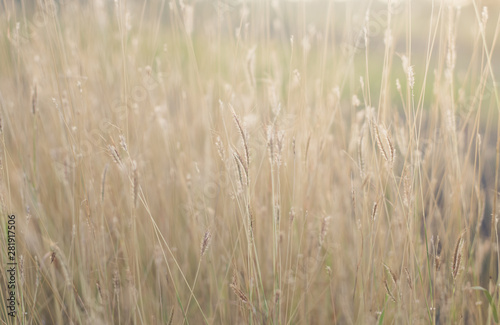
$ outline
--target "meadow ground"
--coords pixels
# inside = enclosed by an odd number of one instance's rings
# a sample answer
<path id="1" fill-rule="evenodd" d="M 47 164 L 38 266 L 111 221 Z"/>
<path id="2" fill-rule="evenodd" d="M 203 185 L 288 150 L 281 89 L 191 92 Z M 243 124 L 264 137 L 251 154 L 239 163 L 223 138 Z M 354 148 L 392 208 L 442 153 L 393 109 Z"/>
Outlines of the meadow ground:
<path id="1" fill-rule="evenodd" d="M 474 0 L 460 8 L 445 1 L 306 1 L 139 1 L 1 0 L 0 5 L 0 257 L 0 324 L 486 324 L 498 322 L 499 288 L 498 188 L 500 153 L 499 45 L 500 16 L 498 3 Z"/>

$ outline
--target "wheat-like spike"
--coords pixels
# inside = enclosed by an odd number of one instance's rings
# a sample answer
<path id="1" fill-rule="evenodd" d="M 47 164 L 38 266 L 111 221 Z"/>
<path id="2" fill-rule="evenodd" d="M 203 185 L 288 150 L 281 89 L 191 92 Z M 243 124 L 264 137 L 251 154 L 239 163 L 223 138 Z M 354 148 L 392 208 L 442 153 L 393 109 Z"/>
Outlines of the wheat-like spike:
<path id="1" fill-rule="evenodd" d="M 121 168 L 122 166 L 122 161 L 120 156 L 119 153 L 114 145 L 108 145 L 108 148 L 113 159 L 117 165 Z"/>
<path id="2" fill-rule="evenodd" d="M 436 255 L 434 259 L 435 270 L 438 271 L 439 271 L 439 270 L 441 266 L 441 259 L 440 255 Z"/>
<path id="3" fill-rule="evenodd" d="M 99 281 L 98 282 L 97 280 L 96 285 L 98 292 L 99 296 L 102 302 L 103 299 L 101 287 Z"/>
<path id="4" fill-rule="evenodd" d="M 360 175 L 361 179 L 364 179 L 365 162 L 363 156 L 363 143 L 364 133 L 362 129 L 360 136 L 358 146 L 358 163 L 360 171 Z"/>
<path id="5" fill-rule="evenodd" d="M 411 187 L 410 176 L 410 172 L 408 167 L 406 167 L 404 172 L 403 181 L 404 182 L 403 191 L 404 195 L 403 196 L 403 202 L 405 205 L 405 206 L 409 207 L 411 200 L 410 193 L 411 195 Z"/>
<path id="6" fill-rule="evenodd" d="M 217 136 L 216 141 L 215 143 L 218 151 L 218 153 L 220 157 L 223 162 L 225 161 L 225 154 L 224 145 L 220 137 L 221 136 Z"/>
<path id="7" fill-rule="evenodd" d="M 378 125 L 374 122 L 373 122 L 377 145 L 382 154 L 382 155 L 386 161 L 389 161 L 389 157 L 382 143 Z"/>
<path id="8" fill-rule="evenodd" d="M 391 140 L 391 138 L 388 132 L 385 132 L 385 137 L 389 147 L 390 151 L 390 158 L 389 162 L 392 164 L 394 163 L 396 151 Z"/>
<path id="9" fill-rule="evenodd" d="M 267 144 L 269 159 L 271 165 L 273 164 L 274 158 L 274 132 L 273 127 L 272 125 L 268 125 L 266 133 L 267 133 Z"/>
<path id="10" fill-rule="evenodd" d="M 19 263 L 20 279 L 20 285 L 23 286 L 25 281 L 24 264 L 24 255 L 20 255 L 19 259 Z"/>
<path id="11" fill-rule="evenodd" d="M 172 307 L 169 319 L 168 325 L 171 325 L 173 321 L 174 311 L 174 307 Z"/>
<path id="12" fill-rule="evenodd" d="M 236 269 L 233 269 L 232 280 L 230 284 L 230 286 L 233 291 L 243 303 L 249 303 L 249 301 L 245 294 L 239 289 L 239 285 L 238 285 Z"/>
<path id="13" fill-rule="evenodd" d="M 371 218 L 373 222 L 374 220 L 375 222 L 377 210 L 378 206 L 378 202 L 374 202 L 372 210 Z"/>
<path id="14" fill-rule="evenodd" d="M 119 274 L 118 269 L 115 269 L 113 273 L 112 281 L 113 283 L 114 294 L 117 295 L 119 294 L 120 290 L 120 278 Z"/>
<path id="15" fill-rule="evenodd" d="M 250 163 L 249 152 L 247 142 L 247 137 L 245 132 L 241 124 L 240 120 L 231 104 L 229 104 L 231 110 L 233 115 L 233 117 L 243 142 L 245 156 L 246 168 L 248 168 Z"/>
<path id="16" fill-rule="evenodd" d="M 235 152 L 233 150 L 233 157 L 235 161 L 237 167 L 238 173 L 239 178 L 241 187 L 245 186 L 244 185 L 243 178 L 241 170 L 242 167 L 240 166 L 241 164 L 239 155 Z"/>
<path id="17" fill-rule="evenodd" d="M 35 259 L 36 273 L 35 283 L 35 287 L 38 288 L 40 284 L 40 263 L 37 255 L 35 255 Z"/>
<path id="18" fill-rule="evenodd" d="M 277 136 L 276 147 L 277 147 L 275 160 L 278 167 L 278 169 L 281 165 L 282 161 L 282 152 L 284 139 L 285 133 L 284 131 L 279 131 L 278 133 L 277 131 Z"/>
<path id="19" fill-rule="evenodd" d="M 463 238 L 464 232 L 462 232 L 459 237 L 456 243 L 453 256 L 452 267 L 451 271 L 452 273 L 453 280 L 455 280 L 458 275 L 461 268 L 462 256 L 462 255 L 464 240 Z"/>
<path id="20" fill-rule="evenodd" d="M 206 252 L 207 249 L 211 239 L 211 233 L 209 229 L 207 229 L 202 240 L 201 247 L 200 252 L 201 250 L 201 257 L 203 257 Z"/>
<path id="21" fill-rule="evenodd" d="M 119 135 L 120 143 L 120 145 L 125 152 L 128 152 L 128 148 L 125 137 L 123 135 Z"/>
<path id="22" fill-rule="evenodd" d="M 231 282 L 230 284 L 237 286 L 238 283 L 237 278 L 237 273 L 236 268 L 237 267 L 233 266 L 233 270 L 232 275 Z"/>
<path id="23" fill-rule="evenodd" d="M 239 298 L 242 303 L 247 304 L 249 303 L 249 301 L 247 297 L 236 285 L 232 284 L 230 284 L 230 286 L 233 291 L 238 298 Z"/>
<path id="24" fill-rule="evenodd" d="M 327 230 L 328 224 L 328 220 L 329 222 L 330 217 L 325 217 L 322 219 L 321 228 L 319 239 L 319 247 L 322 247 L 323 245 Z"/>
<path id="25" fill-rule="evenodd" d="M 249 184 L 249 181 L 248 170 L 245 165 L 240 154 L 235 150 L 233 151 L 233 155 L 236 161 L 240 175 L 240 179 L 242 187 L 245 184 Z M 244 172 L 246 182 L 243 182 L 243 179 L 241 174 L 240 165 Z"/>
<path id="26" fill-rule="evenodd" d="M 397 276 L 392 270 L 389 266 L 384 263 L 383 264 L 384 268 L 385 268 L 389 275 L 390 275 L 391 279 L 396 286 L 397 284 Z"/>
<path id="27" fill-rule="evenodd" d="M 253 242 L 254 236 L 254 222 L 252 210 L 249 204 L 247 206 L 248 211 L 249 225 L 249 232 L 250 238 L 249 238 L 251 242 L 249 243 Z"/>
<path id="28" fill-rule="evenodd" d="M 411 276 L 407 267 L 405 267 L 404 270 L 405 270 L 407 282 L 410 289 L 411 290 L 413 290 L 413 288 Z"/>
<path id="29" fill-rule="evenodd" d="M 396 299 L 392 293 L 389 287 L 386 279 L 383 280 L 385 288 L 387 293 L 394 302 L 396 302 Z"/>

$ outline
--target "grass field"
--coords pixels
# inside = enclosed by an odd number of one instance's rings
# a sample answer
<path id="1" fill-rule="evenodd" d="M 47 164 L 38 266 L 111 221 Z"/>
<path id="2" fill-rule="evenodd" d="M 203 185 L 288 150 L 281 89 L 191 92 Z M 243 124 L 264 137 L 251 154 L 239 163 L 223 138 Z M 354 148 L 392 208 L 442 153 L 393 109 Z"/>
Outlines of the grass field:
<path id="1" fill-rule="evenodd" d="M 498 215 L 499 208 L 500 133 L 499 58 L 500 6 L 493 1 L 474 0 L 460 8 L 445 1 L 235 1 L 152 1 L 0 0 L 0 289 L 0 324 L 487 324 L 499 322 L 500 297 Z"/>

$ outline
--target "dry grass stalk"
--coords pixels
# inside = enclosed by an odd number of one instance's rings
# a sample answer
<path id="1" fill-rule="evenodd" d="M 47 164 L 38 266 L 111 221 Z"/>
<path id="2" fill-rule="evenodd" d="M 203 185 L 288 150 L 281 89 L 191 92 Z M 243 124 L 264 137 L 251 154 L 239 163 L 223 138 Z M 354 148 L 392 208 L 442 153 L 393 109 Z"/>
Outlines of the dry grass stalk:
<path id="1" fill-rule="evenodd" d="M 256 56 L 255 54 L 256 48 L 255 46 L 248 51 L 246 59 L 246 67 L 247 77 L 251 86 L 255 89 L 256 83 L 255 76 Z"/>
<path id="2" fill-rule="evenodd" d="M 353 179 L 351 174 L 351 202 L 353 213 L 353 215 L 355 215 L 356 201 L 356 192 L 354 188 Z"/>
<path id="3" fill-rule="evenodd" d="M 138 177 L 137 164 L 135 160 L 133 160 L 132 163 L 132 193 L 134 209 L 137 205 L 138 189 L 139 186 L 138 181 Z"/>
<path id="4" fill-rule="evenodd" d="M 109 164 L 106 164 L 102 174 L 101 183 L 101 202 L 105 201 L 104 200 L 105 190 L 105 185 L 107 172 Z"/>
<path id="5" fill-rule="evenodd" d="M 33 87 L 32 94 L 32 101 L 31 99 L 32 107 L 32 114 L 35 115 L 37 110 L 38 94 L 37 88 L 37 84 L 35 83 Z"/>
<path id="6" fill-rule="evenodd" d="M 311 135 L 309 135 L 307 140 L 306 145 L 305 156 L 304 161 L 307 162 L 307 160 L 309 149 L 311 137 Z"/>
<path id="7" fill-rule="evenodd" d="M 279 224 L 280 220 L 280 204 L 278 200 L 276 200 L 273 206 L 274 212 L 276 223 L 277 224 Z"/>

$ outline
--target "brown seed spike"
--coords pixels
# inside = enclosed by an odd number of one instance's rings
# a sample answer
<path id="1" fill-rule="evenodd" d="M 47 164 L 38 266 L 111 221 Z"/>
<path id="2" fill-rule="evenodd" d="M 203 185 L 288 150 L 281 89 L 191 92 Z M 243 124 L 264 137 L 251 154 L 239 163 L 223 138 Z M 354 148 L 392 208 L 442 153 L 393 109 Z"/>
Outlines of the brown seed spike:
<path id="1" fill-rule="evenodd" d="M 372 221 L 375 221 L 377 212 L 378 204 L 378 202 L 374 202 L 372 210 L 372 213 L 371 217 Z"/>
<path id="2" fill-rule="evenodd" d="M 201 245 L 201 256 L 203 257 L 206 252 L 207 249 L 210 242 L 211 236 L 210 230 L 207 229 L 204 235 Z"/>
<path id="3" fill-rule="evenodd" d="M 453 279 L 454 280 L 456 280 L 461 268 L 462 257 L 464 241 L 463 237 L 465 232 L 465 231 L 460 234 L 460 235 L 456 243 L 453 256 L 452 267 L 451 271 Z"/>
<path id="4" fill-rule="evenodd" d="M 383 265 L 390 276 L 392 281 L 393 281 L 394 284 L 397 284 L 397 276 L 392 270 L 389 266 L 384 263 L 383 264 Z"/>
<path id="5" fill-rule="evenodd" d="M 169 323 L 167 324 L 171 325 L 173 320 L 174 312 L 174 307 L 172 307 L 169 319 Z"/>
<path id="6" fill-rule="evenodd" d="M 384 285 L 387 293 L 394 302 L 396 302 L 396 300 L 390 289 L 388 285 L 387 280 L 384 279 Z"/>
<path id="7" fill-rule="evenodd" d="M 52 264 L 56 259 L 56 252 L 52 252 L 52 254 L 50 256 L 50 263 Z"/>

